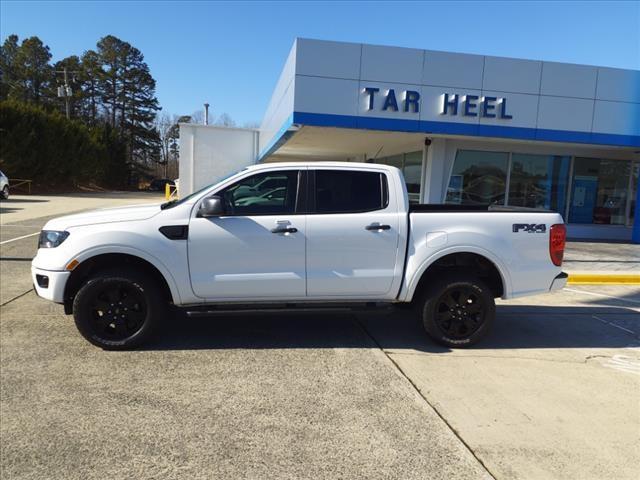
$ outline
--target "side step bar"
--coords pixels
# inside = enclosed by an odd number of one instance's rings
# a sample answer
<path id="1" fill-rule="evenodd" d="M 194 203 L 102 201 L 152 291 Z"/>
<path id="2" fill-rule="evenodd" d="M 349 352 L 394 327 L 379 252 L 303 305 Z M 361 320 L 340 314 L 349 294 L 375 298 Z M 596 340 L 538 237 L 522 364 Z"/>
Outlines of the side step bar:
<path id="1" fill-rule="evenodd" d="M 246 314 L 263 313 L 279 313 L 283 314 L 300 313 L 330 313 L 361 312 L 372 311 L 381 312 L 393 310 L 394 306 L 392 303 L 384 303 L 366 302 L 368 303 L 344 304 L 292 304 L 265 304 L 261 305 L 253 304 L 245 304 L 210 306 L 210 305 L 199 307 L 192 306 L 183 308 L 187 316 L 193 318 L 200 317 L 242 315 Z"/>

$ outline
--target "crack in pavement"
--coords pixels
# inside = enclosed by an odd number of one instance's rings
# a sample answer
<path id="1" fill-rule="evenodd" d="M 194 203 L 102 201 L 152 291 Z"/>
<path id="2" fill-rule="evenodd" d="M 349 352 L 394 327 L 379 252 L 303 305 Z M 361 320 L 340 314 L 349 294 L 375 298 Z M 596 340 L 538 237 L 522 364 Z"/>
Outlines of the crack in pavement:
<path id="1" fill-rule="evenodd" d="M 429 401 L 421 390 L 402 369 L 400 366 L 382 346 L 378 342 L 375 338 L 357 317 L 353 316 L 353 321 L 373 343 L 401 376 L 407 381 L 414 390 L 445 424 L 470 453 L 484 469 L 489 476 L 495 480 L 497 480 L 496 475 L 492 473 L 486 464 L 463 438 L 459 432 L 447 420 L 439 410 Z"/>
<path id="2" fill-rule="evenodd" d="M 35 290 L 32 288 L 16 296 L 1 304 L 0 303 L 0 307 L 1 307 L 5 306 L 14 301 L 26 295 Z"/>

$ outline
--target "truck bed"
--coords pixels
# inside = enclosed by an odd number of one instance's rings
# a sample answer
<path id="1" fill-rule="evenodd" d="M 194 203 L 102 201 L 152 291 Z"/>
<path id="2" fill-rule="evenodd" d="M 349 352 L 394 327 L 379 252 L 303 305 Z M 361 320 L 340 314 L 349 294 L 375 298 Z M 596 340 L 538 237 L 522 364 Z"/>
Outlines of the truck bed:
<path id="1" fill-rule="evenodd" d="M 463 212 L 467 213 L 474 212 L 492 212 L 515 213 L 558 213 L 552 210 L 517 206 L 489 205 L 471 205 L 449 204 L 410 204 L 409 209 L 409 213 L 433 212 Z"/>

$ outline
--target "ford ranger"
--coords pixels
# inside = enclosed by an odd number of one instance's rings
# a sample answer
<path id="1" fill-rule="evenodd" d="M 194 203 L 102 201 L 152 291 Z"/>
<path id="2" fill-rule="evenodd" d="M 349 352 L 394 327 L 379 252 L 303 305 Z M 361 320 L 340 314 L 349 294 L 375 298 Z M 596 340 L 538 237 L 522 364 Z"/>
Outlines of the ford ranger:
<path id="1" fill-rule="evenodd" d="M 148 341 L 158 323 L 177 307 L 192 316 L 249 310 L 281 311 L 377 308 L 406 304 L 414 307 L 428 334 L 436 341 L 453 348 L 472 345 L 487 333 L 495 318 L 495 298 L 509 299 L 561 289 L 568 278 L 561 270 L 566 230 L 561 216 L 555 212 L 495 206 L 441 205 L 410 205 L 404 179 L 395 167 L 365 163 L 307 163 L 263 164 L 249 167 L 186 197 L 161 204 L 105 209 L 50 220 L 40 234 L 38 252 L 32 263 L 33 286 L 40 297 L 63 304 L 66 314 L 73 314 L 78 330 L 90 342 L 105 349 L 128 349 Z"/>

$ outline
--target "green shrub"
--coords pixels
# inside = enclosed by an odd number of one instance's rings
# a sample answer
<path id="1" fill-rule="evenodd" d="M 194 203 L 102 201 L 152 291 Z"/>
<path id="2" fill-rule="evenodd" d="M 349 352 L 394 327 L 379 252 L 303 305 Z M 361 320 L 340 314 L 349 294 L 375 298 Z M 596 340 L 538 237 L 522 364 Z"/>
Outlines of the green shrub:
<path id="1" fill-rule="evenodd" d="M 48 112 L 37 106 L 10 101 L 2 101 L 0 105 L 0 164 L 3 171 L 12 178 L 26 178 L 46 187 L 74 187 L 80 184 L 92 183 L 117 188 L 125 183 L 127 174 L 125 151 L 122 143 L 108 126 L 88 127 L 78 121 L 69 120 L 57 112 Z"/>

